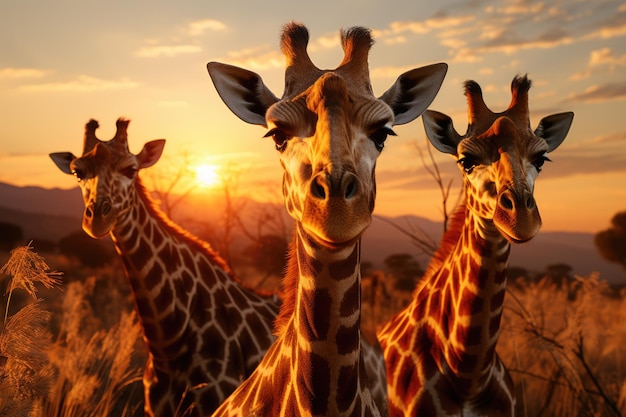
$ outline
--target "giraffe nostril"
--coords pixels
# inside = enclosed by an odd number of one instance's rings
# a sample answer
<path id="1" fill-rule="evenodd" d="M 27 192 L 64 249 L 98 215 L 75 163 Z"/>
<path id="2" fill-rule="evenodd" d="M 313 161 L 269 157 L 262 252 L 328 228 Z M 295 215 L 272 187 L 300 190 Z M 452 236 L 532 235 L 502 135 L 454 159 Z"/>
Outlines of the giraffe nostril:
<path id="1" fill-rule="evenodd" d="M 345 198 L 348 199 L 355 195 L 356 193 L 356 182 L 354 181 L 350 181 L 346 187 Z"/>
<path id="2" fill-rule="evenodd" d="M 514 204 L 509 192 L 504 192 L 500 195 L 499 202 L 499 203 L 501 207 L 507 210 L 511 210 L 514 208 Z"/>
<path id="3" fill-rule="evenodd" d="M 85 208 L 85 217 L 88 218 L 93 218 L 93 214 L 92 205 L 90 205 Z"/>
<path id="4" fill-rule="evenodd" d="M 529 195 L 526 199 L 526 208 L 530 210 L 535 209 L 536 205 L 536 202 L 533 196 L 531 195 Z"/>
<path id="5" fill-rule="evenodd" d="M 325 175 L 323 174 L 318 174 L 312 179 L 311 184 L 310 191 L 313 196 L 320 199 L 324 199 L 326 198 Z"/>
<path id="6" fill-rule="evenodd" d="M 345 199 L 349 199 L 355 196 L 358 192 L 359 187 L 358 186 L 358 182 L 355 176 L 350 175 L 347 180 L 346 182 L 344 194 Z"/>

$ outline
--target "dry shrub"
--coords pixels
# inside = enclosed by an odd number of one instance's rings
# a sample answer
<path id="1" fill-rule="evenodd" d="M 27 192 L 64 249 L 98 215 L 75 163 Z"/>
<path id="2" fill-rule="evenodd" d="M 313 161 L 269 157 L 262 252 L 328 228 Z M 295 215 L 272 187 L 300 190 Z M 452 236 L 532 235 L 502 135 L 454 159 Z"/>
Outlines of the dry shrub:
<path id="1" fill-rule="evenodd" d="M 518 416 L 545 416 L 621 416 L 626 411 L 625 404 L 626 369 L 622 366 L 622 348 L 626 342 L 626 302 L 623 295 L 612 289 L 595 275 L 586 278 L 578 277 L 574 280 L 560 283 L 544 278 L 538 282 L 528 281 L 509 286 L 498 349 L 500 355 L 508 366 L 516 385 L 518 401 Z"/>
<path id="2" fill-rule="evenodd" d="M 60 333 L 49 354 L 50 361 L 59 372 L 51 395 L 45 402 L 43 416 L 103 416 L 112 415 L 113 411 L 122 407 L 129 416 L 139 404 L 119 404 L 119 399 L 123 397 L 124 391 L 136 382 L 140 384 L 141 378 L 141 369 L 134 367 L 132 359 L 136 344 L 141 334 L 141 328 L 136 319 L 134 312 L 123 313 L 119 323 L 109 329 L 94 330 L 93 316 L 90 306 L 85 300 L 93 289 L 95 278 L 91 277 L 85 283 L 74 282 L 69 285 L 64 301 L 63 318 Z"/>
<path id="3" fill-rule="evenodd" d="M 0 416 L 20 417 L 63 416 L 118 416 L 131 415 L 141 407 L 140 403 L 132 404 L 128 402 L 126 390 L 141 386 L 141 369 L 134 365 L 133 355 L 143 355 L 135 349 L 140 339 L 141 329 L 133 312 L 122 314 L 120 320 L 109 329 L 100 328 L 86 297 L 94 291 L 95 277 L 89 278 L 84 282 L 74 282 L 66 286 L 63 301 L 63 308 L 59 333 L 53 343 L 50 329 L 51 313 L 42 307 L 41 300 L 37 298 L 38 287 L 55 288 L 60 284 L 59 273 L 51 272 L 43 259 L 28 246 L 15 249 L 0 272 L 8 276 L 5 316 L 0 334 Z M 10 301 L 15 290 L 23 290 L 35 300 L 20 308 L 14 314 L 9 315 Z"/>
<path id="4" fill-rule="evenodd" d="M 48 329 L 50 313 L 41 308 L 37 293 L 39 283 L 48 289 L 60 284 L 59 273 L 50 271 L 43 258 L 31 251 L 30 245 L 13 250 L 7 263 L 0 269 L 0 273 L 9 277 L 4 318 L 0 335 L 0 416 L 26 416 L 36 408 L 33 404 L 37 399 L 46 395 L 53 383 L 54 373 L 48 362 L 46 353 L 51 343 L 51 335 Z M 34 302 L 23 307 L 9 317 L 10 301 L 14 291 L 19 289 L 24 291 L 33 298 Z"/>

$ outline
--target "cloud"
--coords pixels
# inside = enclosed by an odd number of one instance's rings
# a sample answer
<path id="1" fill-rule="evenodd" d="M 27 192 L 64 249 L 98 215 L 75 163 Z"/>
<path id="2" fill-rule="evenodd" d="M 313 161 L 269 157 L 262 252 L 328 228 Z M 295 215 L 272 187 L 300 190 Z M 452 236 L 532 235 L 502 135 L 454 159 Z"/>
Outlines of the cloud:
<path id="1" fill-rule="evenodd" d="M 544 12 L 545 8 L 545 3 L 539 2 L 532 4 L 529 2 L 523 2 L 519 1 L 514 3 L 509 4 L 502 7 L 490 6 L 487 7 L 487 13 L 496 13 L 506 15 L 536 15 Z"/>
<path id="2" fill-rule="evenodd" d="M 211 19 L 205 19 L 193 21 L 188 24 L 187 33 L 191 36 L 199 36 L 203 35 L 207 31 L 221 31 L 226 30 L 227 26 L 223 23 L 217 20 Z"/>
<path id="3" fill-rule="evenodd" d="M 553 27 L 533 38 L 521 38 L 513 31 L 504 31 L 475 50 L 479 52 L 493 52 L 498 51 L 507 54 L 512 54 L 521 49 L 531 49 L 540 48 L 544 49 L 572 43 L 574 40 L 566 31 L 560 28 Z"/>
<path id="4" fill-rule="evenodd" d="M 284 56 L 280 52 L 273 49 L 268 45 L 253 47 L 234 51 L 229 51 L 226 58 L 216 58 L 215 61 L 227 62 L 232 65 L 259 71 L 274 68 L 284 68 L 285 62 Z"/>
<path id="5" fill-rule="evenodd" d="M 541 174 L 542 177 L 552 178 L 565 177 L 584 174 L 603 174 L 611 172 L 622 172 L 626 171 L 626 154 L 623 152 L 616 152 L 613 145 L 604 149 L 594 149 L 588 146 L 584 148 L 580 147 L 573 149 L 559 151 L 555 151 L 555 155 L 550 157 L 555 163 L 549 165 Z"/>
<path id="6" fill-rule="evenodd" d="M 599 66 L 607 66 L 611 68 L 620 67 L 626 66 L 626 54 L 619 56 L 615 56 L 610 48 L 601 48 L 603 49 L 592 51 L 591 54 L 589 64 L 590 67 Z"/>
<path id="7" fill-rule="evenodd" d="M 623 4 L 618 8 L 617 13 L 614 13 L 609 17 L 596 23 L 590 32 L 583 37 L 583 39 L 609 39 L 626 35 L 626 9 Z"/>
<path id="8" fill-rule="evenodd" d="M 47 75 L 49 71 L 39 69 L 31 68 L 16 68 L 9 67 L 5 68 L 0 68 L 0 80 L 5 79 L 22 79 L 37 78 L 41 78 Z"/>
<path id="9" fill-rule="evenodd" d="M 124 78 L 120 80 L 105 80 L 85 75 L 80 75 L 74 80 L 62 82 L 54 82 L 35 84 L 31 84 L 20 86 L 18 90 L 30 92 L 89 92 L 110 90 L 129 89 L 136 88 L 139 84 L 131 80 Z"/>
<path id="10" fill-rule="evenodd" d="M 135 54 L 136 56 L 144 58 L 153 58 L 165 56 L 166 57 L 172 57 L 183 54 L 192 54 L 202 52 L 202 48 L 197 45 L 190 45 L 159 45 L 145 46 L 140 48 Z"/>
<path id="11" fill-rule="evenodd" d="M 376 67 L 370 68 L 370 78 L 373 79 L 390 78 L 395 79 L 401 74 L 405 72 L 422 66 L 429 65 L 429 63 L 424 63 L 422 64 L 414 64 L 406 66 L 394 66 Z"/>
<path id="12" fill-rule="evenodd" d="M 600 73 L 613 72 L 622 68 L 626 67 L 626 54 L 617 57 L 610 48 L 606 47 L 601 49 L 592 51 L 589 58 L 588 67 L 583 71 L 575 73 L 570 76 L 570 80 L 579 80 L 588 78 L 593 75 Z"/>
<path id="13" fill-rule="evenodd" d="M 618 144 L 622 147 L 626 142 L 626 132 L 621 132 L 619 133 L 611 133 L 598 136 L 593 138 L 589 140 L 589 143 L 594 144 L 610 145 L 614 144 Z"/>
<path id="14" fill-rule="evenodd" d="M 395 21 L 390 24 L 388 29 L 379 31 L 375 31 L 374 35 L 379 36 L 396 36 L 396 35 L 408 32 L 416 34 L 425 34 L 434 30 L 439 31 L 443 31 L 458 27 L 462 25 L 475 20 L 476 16 L 470 14 L 464 15 L 453 16 L 444 11 L 440 11 L 430 18 L 423 21 Z"/>
<path id="15" fill-rule="evenodd" d="M 626 83 L 622 84 L 618 83 L 610 83 L 602 85 L 594 85 L 588 88 L 584 91 L 580 93 L 576 93 L 569 95 L 567 99 L 563 101 L 564 103 L 577 102 L 601 102 L 615 100 L 621 100 L 626 99 Z"/>

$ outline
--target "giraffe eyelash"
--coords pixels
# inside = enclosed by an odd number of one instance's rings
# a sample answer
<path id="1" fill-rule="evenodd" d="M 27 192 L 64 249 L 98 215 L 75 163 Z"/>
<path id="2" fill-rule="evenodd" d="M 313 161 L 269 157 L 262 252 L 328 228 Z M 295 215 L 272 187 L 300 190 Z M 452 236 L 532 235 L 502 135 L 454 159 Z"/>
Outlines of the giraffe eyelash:
<path id="1" fill-rule="evenodd" d="M 263 137 L 272 137 L 275 143 L 275 147 L 277 151 L 281 152 L 285 150 L 287 143 L 290 138 L 290 136 L 282 130 L 278 128 L 273 128 L 268 131 Z"/>
<path id="2" fill-rule="evenodd" d="M 78 182 L 82 181 L 85 177 L 83 172 L 82 171 L 78 169 L 74 169 L 72 172 L 72 173 L 76 178 Z"/>
<path id="3" fill-rule="evenodd" d="M 552 162 L 552 161 L 544 152 L 543 154 L 537 155 L 534 157 L 531 163 L 534 165 L 538 172 L 541 172 L 543 166 L 545 162 Z"/>
<path id="4" fill-rule="evenodd" d="M 471 174 L 471 173 L 476 166 L 479 165 L 478 159 L 470 155 L 468 155 L 461 158 L 456 162 L 461 165 L 464 170 L 467 174 Z"/>

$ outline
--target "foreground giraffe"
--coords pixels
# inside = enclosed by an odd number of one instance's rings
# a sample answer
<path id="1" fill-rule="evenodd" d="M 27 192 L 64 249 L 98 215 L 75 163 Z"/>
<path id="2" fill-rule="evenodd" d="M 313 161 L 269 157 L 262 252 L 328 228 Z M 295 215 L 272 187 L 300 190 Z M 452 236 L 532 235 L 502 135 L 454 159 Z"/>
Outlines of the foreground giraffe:
<path id="1" fill-rule="evenodd" d="M 144 373 L 144 409 L 146 415 L 169 417 L 185 413 L 191 405 L 195 408 L 191 415 L 209 415 L 253 371 L 274 339 L 272 331 L 278 308 L 275 298 L 257 293 L 236 281 L 224 261 L 205 243 L 197 239 L 166 218 L 153 202 L 137 174 L 140 169 L 153 165 L 160 158 L 165 140 L 147 142 L 138 156 L 129 152 L 127 141 L 128 120 L 119 119 L 114 139 L 105 142 L 96 138 L 97 121 L 91 120 L 86 126 L 83 156 L 77 158 L 68 151 L 49 155 L 62 171 L 77 177 L 85 205 L 82 228 L 91 236 L 97 238 L 110 234 L 126 271 L 149 353 Z"/>
<path id="2" fill-rule="evenodd" d="M 518 243 L 530 240 L 540 229 L 541 221 L 533 193 L 535 179 L 547 158 L 546 154 L 557 148 L 565 138 L 573 118 L 573 113 L 555 114 L 542 119 L 534 133 L 529 123 L 528 94 L 531 83 L 525 76 L 514 78 L 511 86 L 512 100 L 507 110 L 501 113 L 494 113 L 485 106 L 479 85 L 473 81 L 466 82 L 465 91 L 469 106 L 469 127 L 464 137 L 455 132 L 451 118 L 438 112 L 426 111 L 423 116 L 426 133 L 433 145 L 442 152 L 451 154 L 457 161 L 463 176 L 464 201 L 454 214 L 442 242 L 415 291 L 412 304 L 389 321 L 378 333 L 387 366 L 390 416 L 514 416 L 515 397 L 511 378 L 495 351 L 498 338 L 507 278 L 507 265 L 511 242 Z"/>
<path id="3" fill-rule="evenodd" d="M 287 61 L 284 96 L 280 100 L 266 87 L 259 75 L 233 66 L 212 62 L 207 67 L 217 90 L 228 107 L 244 121 L 270 128 L 265 137 L 272 137 L 284 170 L 283 193 L 288 212 L 296 221 L 285 283 L 286 293 L 277 325 L 278 340 L 274 343 L 257 369 L 215 413 L 219 416 L 379 416 L 379 411 L 372 397 L 368 377 L 381 384 L 379 402 L 386 413 L 385 376 L 365 374 L 360 327 L 360 242 L 362 233 L 370 225 L 375 199 L 375 163 L 394 124 L 408 123 L 418 117 L 433 100 L 441 85 L 447 69 L 446 64 L 438 64 L 405 72 L 380 99 L 374 97 L 370 84 L 367 60 L 372 41 L 369 30 L 357 27 L 341 32 L 344 59 L 336 70 L 321 70 L 312 63 L 307 53 L 308 30 L 300 24 L 292 23 L 284 27 L 280 44 Z"/>

